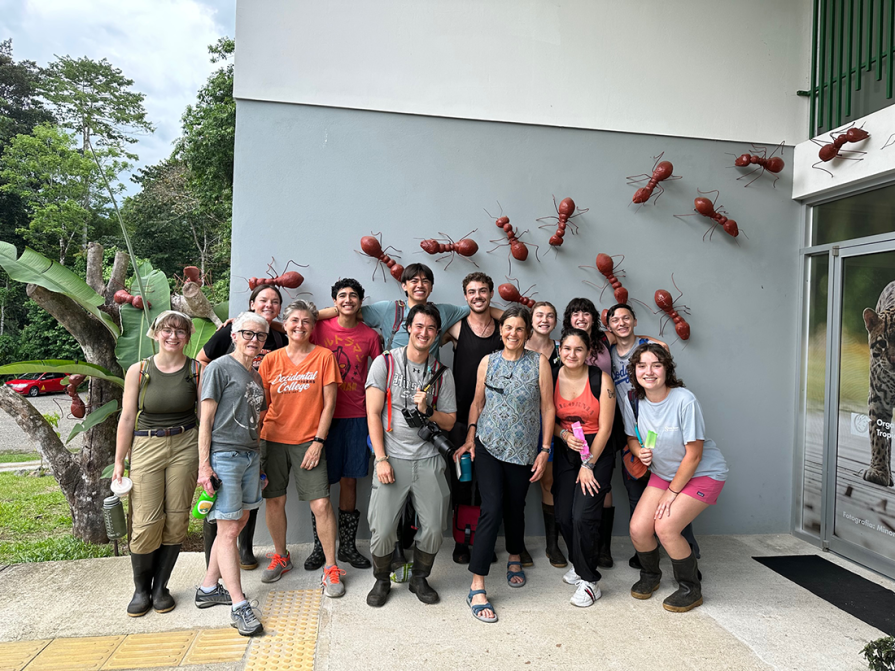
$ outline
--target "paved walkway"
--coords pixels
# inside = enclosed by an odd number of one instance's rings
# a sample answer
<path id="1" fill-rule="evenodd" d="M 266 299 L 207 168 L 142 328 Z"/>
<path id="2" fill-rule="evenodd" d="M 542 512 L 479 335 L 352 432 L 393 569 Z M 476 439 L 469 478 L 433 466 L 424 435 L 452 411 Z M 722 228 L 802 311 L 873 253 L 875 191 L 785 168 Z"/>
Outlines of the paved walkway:
<path id="1" fill-rule="evenodd" d="M 260 583 L 260 570 L 242 574 L 248 596 L 261 602 L 268 635 L 250 642 L 238 662 L 195 664 L 198 641 L 220 636 L 221 646 L 235 644 L 224 607 L 198 610 L 190 603 L 205 566 L 201 554 L 183 554 L 170 583 L 179 606 L 172 612 L 128 619 L 124 611 L 131 592 L 129 559 L 117 558 L 13 566 L 0 571 L 0 668 L 17 668 L 5 642 L 42 642 L 44 652 L 31 657 L 25 671 L 45 667 L 40 656 L 72 643 L 60 639 L 88 637 L 116 637 L 86 643 L 89 650 L 115 648 L 102 664 L 75 668 L 127 668 L 125 652 L 167 647 L 184 651 L 174 661 L 179 669 L 242 670 L 299 668 L 320 670 L 424 668 L 428 671 L 474 666 L 491 669 L 659 669 L 855 669 L 867 669 L 859 651 L 867 642 L 884 635 L 755 562 L 751 556 L 818 553 L 817 549 L 788 535 L 710 536 L 702 537 L 705 605 L 685 615 L 664 612 L 660 600 L 674 589 L 668 559 L 662 561 L 666 576 L 659 591 L 649 601 L 636 601 L 628 593 L 638 574 L 626 565 L 632 549 L 627 539 L 615 538 L 616 567 L 605 571 L 601 585 L 603 596 L 592 608 L 578 609 L 567 603 L 573 589 L 560 582 L 563 570 L 551 568 L 543 556 L 543 541 L 533 538 L 527 542 L 537 564 L 527 571 L 529 582 L 523 590 L 507 587 L 502 563 L 495 565 L 488 594 L 501 619 L 491 626 L 474 620 L 464 602 L 469 580 L 466 568 L 452 564 L 446 542 L 430 581 L 443 597 L 440 605 L 424 606 L 402 585 L 395 585 L 389 603 L 382 609 L 367 608 L 364 597 L 372 584 L 371 572 L 346 568 L 347 595 L 337 601 L 318 597 L 319 575 L 300 568 L 309 546 L 293 547 L 296 569 L 271 586 Z M 893 582 L 830 554 L 823 556 L 892 590 Z"/>

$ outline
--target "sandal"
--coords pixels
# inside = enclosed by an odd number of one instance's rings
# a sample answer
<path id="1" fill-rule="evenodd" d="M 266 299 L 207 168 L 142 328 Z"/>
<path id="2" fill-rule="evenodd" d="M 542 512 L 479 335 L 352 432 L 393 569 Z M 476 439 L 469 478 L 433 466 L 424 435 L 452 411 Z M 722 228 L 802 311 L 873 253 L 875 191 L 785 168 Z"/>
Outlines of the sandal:
<path id="1" fill-rule="evenodd" d="M 526 584 L 527 580 L 520 561 L 508 561 L 507 566 L 507 579 L 508 585 L 512 588 L 521 588 Z M 511 578 L 518 577 L 522 579 L 521 583 L 513 583 Z M 514 565 L 519 566 L 519 571 L 513 571 L 510 567 Z"/>
<path id="2" fill-rule="evenodd" d="M 499 621 L 496 612 L 491 604 L 486 601 L 486 603 L 473 605 L 472 602 L 473 597 L 479 594 L 486 595 L 486 590 L 470 590 L 467 600 L 467 604 L 471 609 L 473 616 L 478 620 L 487 623 L 493 623 Z M 494 615 L 490 618 L 485 617 L 480 614 L 485 610 L 491 610 Z"/>

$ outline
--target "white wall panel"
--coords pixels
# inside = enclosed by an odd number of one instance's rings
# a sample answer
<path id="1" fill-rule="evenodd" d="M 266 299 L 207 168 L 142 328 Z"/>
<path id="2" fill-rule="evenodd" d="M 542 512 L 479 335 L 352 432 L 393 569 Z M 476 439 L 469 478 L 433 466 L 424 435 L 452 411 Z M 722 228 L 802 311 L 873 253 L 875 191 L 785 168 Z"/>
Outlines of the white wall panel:
<path id="1" fill-rule="evenodd" d="M 236 98 L 452 117 L 729 140 L 795 144 L 807 137 L 807 99 L 796 97 L 796 90 L 809 88 L 812 5 L 809 0 L 692 0 L 686 2 L 579 0 L 558 3 L 545 0 L 379 0 L 239 0 L 237 11 Z"/>

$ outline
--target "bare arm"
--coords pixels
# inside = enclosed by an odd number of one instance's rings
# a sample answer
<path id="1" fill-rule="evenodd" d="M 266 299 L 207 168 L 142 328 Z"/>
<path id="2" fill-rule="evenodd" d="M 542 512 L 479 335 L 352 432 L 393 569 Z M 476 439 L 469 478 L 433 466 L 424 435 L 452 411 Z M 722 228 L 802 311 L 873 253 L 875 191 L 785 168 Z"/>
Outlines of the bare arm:
<path id="1" fill-rule="evenodd" d="M 136 420 L 140 377 L 140 365 L 139 361 L 128 368 L 125 379 L 125 386 L 122 401 L 122 409 L 119 419 L 116 436 L 116 449 L 113 476 L 113 480 L 119 482 L 124 472 L 124 462 L 131 449 Z"/>
<path id="2" fill-rule="evenodd" d="M 200 411 L 204 419 L 199 429 L 199 467 L 197 483 L 205 489 L 206 493 L 212 495 L 214 491 L 210 481 L 212 476 L 216 475 L 212 469 L 210 462 L 211 444 L 212 431 L 218 403 L 215 399 L 203 399 L 201 403 Z"/>
<path id="3" fill-rule="evenodd" d="M 475 459 L 475 445 L 474 440 L 476 432 L 476 424 L 485 405 L 485 377 L 487 369 L 488 356 L 483 358 L 478 367 L 475 394 L 469 410 L 467 435 L 465 443 L 456 451 L 454 457 L 455 461 L 459 459 L 463 454 L 468 452 L 473 460 Z"/>
<path id="4" fill-rule="evenodd" d="M 387 455 L 384 444 L 384 429 L 381 416 L 386 399 L 385 392 L 372 386 L 366 388 L 366 406 L 369 436 L 375 457 L 375 473 L 380 483 L 387 484 L 394 482 L 394 472 L 387 460 Z"/>
<path id="5" fill-rule="evenodd" d="M 325 440 L 330 428 L 335 407 L 338 385 L 335 381 L 324 386 L 323 392 L 324 402 L 324 406 L 318 423 L 318 427 L 315 436 Z M 322 443 L 315 441 L 308 448 L 302 461 L 301 468 L 308 470 L 315 468 L 320 463 L 320 456 L 324 447 Z"/>
<path id="6" fill-rule="evenodd" d="M 654 519 L 660 519 L 664 516 L 670 516 L 672 504 L 693 476 L 702 457 L 704 440 L 696 440 L 685 444 L 685 455 L 672 481 L 659 500 Z"/>
<path id="7" fill-rule="evenodd" d="M 451 342 L 456 342 L 459 338 L 461 327 L 461 320 L 452 325 L 447 331 L 445 331 L 442 338 L 441 345 L 445 345 Z"/>
<path id="8" fill-rule="evenodd" d="M 493 307 L 493 305 L 490 309 L 490 314 L 494 319 L 499 320 L 503 316 L 504 310 L 499 308 Z"/>
<path id="9" fill-rule="evenodd" d="M 542 444 L 539 449 L 532 468 L 533 475 L 530 481 L 534 482 L 540 479 L 545 469 L 549 454 L 540 448 L 550 449 L 550 442 L 547 437 L 553 435 L 555 419 L 555 408 L 553 398 L 553 378 L 549 363 L 545 355 L 539 354 L 539 363 L 540 410 L 542 426 Z"/>
<path id="10" fill-rule="evenodd" d="M 599 429 L 591 444 L 591 462 L 596 463 L 605 448 L 611 434 L 615 412 L 616 400 L 616 396 L 615 387 L 610 376 L 605 371 L 602 375 L 602 384 L 599 402 L 600 404 Z"/>
<path id="11" fill-rule="evenodd" d="M 203 347 L 196 356 L 196 360 L 204 367 L 211 363 L 211 359 L 205 353 Z"/>
<path id="12" fill-rule="evenodd" d="M 325 308 L 319 309 L 318 313 L 318 317 L 317 321 L 320 321 L 337 317 L 338 315 L 338 310 L 334 307 L 329 307 Z M 358 313 L 361 311 L 359 309 Z"/>

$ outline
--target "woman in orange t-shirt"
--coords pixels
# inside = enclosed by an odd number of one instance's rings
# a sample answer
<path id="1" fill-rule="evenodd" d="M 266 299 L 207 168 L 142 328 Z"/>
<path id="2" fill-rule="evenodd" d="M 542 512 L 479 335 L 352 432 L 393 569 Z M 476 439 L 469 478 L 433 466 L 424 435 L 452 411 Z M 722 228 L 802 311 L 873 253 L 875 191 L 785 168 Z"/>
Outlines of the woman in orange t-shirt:
<path id="1" fill-rule="evenodd" d="M 324 566 L 322 581 L 325 595 L 332 597 L 342 596 L 346 590 L 339 577 L 346 573 L 337 566 L 335 550 L 336 521 L 329 497 L 329 486 L 324 445 L 334 413 L 338 384 L 342 382 L 340 371 L 331 350 L 311 343 L 309 339 L 317 320 L 317 310 L 313 303 L 297 299 L 284 310 L 284 326 L 288 339 L 287 346 L 268 354 L 262 362 L 259 372 L 264 385 L 268 408 L 263 418 L 261 437 L 267 443 L 262 459 L 262 471 L 268 478 L 269 483 L 262 493 L 266 501 L 266 520 L 275 548 L 271 563 L 262 575 L 262 583 L 274 582 L 293 567 L 286 545 L 286 527 L 285 503 L 290 470 L 293 474 L 300 501 L 310 501 L 314 533 L 325 561 L 313 565 Z"/>

